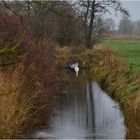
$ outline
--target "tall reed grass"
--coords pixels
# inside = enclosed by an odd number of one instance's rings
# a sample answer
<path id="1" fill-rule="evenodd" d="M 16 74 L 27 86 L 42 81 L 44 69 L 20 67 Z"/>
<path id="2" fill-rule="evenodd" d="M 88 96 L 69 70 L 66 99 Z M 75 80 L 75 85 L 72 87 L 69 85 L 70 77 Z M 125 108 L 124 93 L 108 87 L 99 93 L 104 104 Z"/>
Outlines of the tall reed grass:
<path id="1" fill-rule="evenodd" d="M 28 48 L 27 52 L 22 56 L 21 61 L 17 64 L 13 66 L 8 66 L 8 68 L 5 68 L 1 69 L 0 74 L 0 123 L 1 121 L 0 130 L 0 138 L 12 138 L 16 137 L 27 123 L 29 119 L 33 118 L 35 114 L 39 112 L 42 108 L 47 108 L 48 104 L 50 104 L 52 89 L 53 82 L 54 78 L 54 71 L 51 66 L 49 66 L 51 62 L 51 60 L 49 60 L 50 54 L 48 53 L 49 49 L 47 49 L 46 45 L 40 44 L 34 44 L 34 41 L 28 41 L 28 43 L 26 43 L 26 48 Z M 32 125 L 34 125 L 33 122 Z"/>

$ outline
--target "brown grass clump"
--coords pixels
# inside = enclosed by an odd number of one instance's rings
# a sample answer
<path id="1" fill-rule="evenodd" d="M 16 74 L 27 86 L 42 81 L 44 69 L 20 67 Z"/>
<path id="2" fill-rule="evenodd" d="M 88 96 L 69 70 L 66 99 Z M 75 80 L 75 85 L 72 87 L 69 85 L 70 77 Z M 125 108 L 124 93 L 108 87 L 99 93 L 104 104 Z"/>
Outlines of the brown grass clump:
<path id="1" fill-rule="evenodd" d="M 3 138 L 9 138 L 13 136 L 19 129 L 20 125 L 27 119 L 27 114 L 31 107 L 31 104 L 28 99 L 27 101 L 25 98 L 19 99 L 20 97 L 20 90 L 23 85 L 22 75 L 20 75 L 20 71 L 22 71 L 22 66 L 20 65 L 18 65 L 13 72 L 11 76 L 11 73 L 3 72 L 0 73 L 0 123 L 1 121 L 0 130 L 0 137 Z"/>
<path id="2" fill-rule="evenodd" d="M 94 63 L 93 62 L 94 52 L 93 54 L 94 50 L 88 50 L 82 46 L 76 47 L 78 46 L 73 47 L 75 46 L 71 47 L 57 48 L 55 48 L 57 56 L 56 54 L 56 56 L 57 60 L 56 58 L 56 65 L 59 65 L 59 68 L 65 68 L 69 66 L 70 64 L 78 62 L 80 68 L 87 69 L 88 69 L 92 66 L 90 64 Z"/>

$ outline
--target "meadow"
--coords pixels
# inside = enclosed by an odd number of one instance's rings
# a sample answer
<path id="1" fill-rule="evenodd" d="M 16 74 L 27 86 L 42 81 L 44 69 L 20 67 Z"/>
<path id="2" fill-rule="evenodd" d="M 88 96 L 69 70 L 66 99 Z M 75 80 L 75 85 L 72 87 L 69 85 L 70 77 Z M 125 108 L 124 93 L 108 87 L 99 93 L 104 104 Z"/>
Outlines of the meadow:
<path id="1" fill-rule="evenodd" d="M 117 40 L 110 39 L 105 41 L 102 44 L 103 46 L 108 47 L 113 49 L 116 55 L 120 57 L 123 62 L 127 64 L 129 68 L 133 70 L 134 72 L 139 73 L 140 71 L 140 40 L 126 40 L 128 39 L 124 40 L 124 39 Z"/>

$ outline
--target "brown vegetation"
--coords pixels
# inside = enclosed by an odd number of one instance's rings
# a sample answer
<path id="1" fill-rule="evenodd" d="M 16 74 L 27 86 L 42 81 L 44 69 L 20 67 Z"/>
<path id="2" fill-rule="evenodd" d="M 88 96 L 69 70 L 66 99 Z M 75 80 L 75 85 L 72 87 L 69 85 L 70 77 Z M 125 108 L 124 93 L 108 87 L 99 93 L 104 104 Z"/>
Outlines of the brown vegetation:
<path id="1" fill-rule="evenodd" d="M 34 116 L 34 118 L 28 127 L 28 129 L 33 127 L 33 125 L 37 125 L 39 123 L 34 121 L 37 120 L 42 120 L 38 118 L 37 119 L 36 113 L 45 109 L 52 103 L 51 98 L 53 98 L 53 95 L 51 95 L 53 89 L 52 89 L 54 77 L 53 76 L 54 71 L 50 65 L 49 67 L 49 62 L 47 54 L 45 50 L 46 48 L 44 46 L 44 50 L 41 50 L 39 45 L 37 47 L 30 43 L 30 49 L 21 59 L 19 63 L 13 66 L 11 66 L 7 68 L 3 68 L 0 73 L 0 97 L 1 95 L 0 102 L 0 111 L 1 117 L 0 115 L 1 128 L 0 126 L 1 134 L 0 138 L 10 138 L 14 136 L 24 125 L 23 126 L 24 123 L 26 127 L 26 121 Z"/>
<path id="2" fill-rule="evenodd" d="M 93 74 L 93 78 L 97 80 L 102 87 L 106 90 L 107 90 L 110 95 L 117 100 L 118 100 L 121 105 L 125 117 L 125 121 L 127 129 L 127 133 L 126 138 L 140 138 L 140 124 L 139 120 L 140 116 L 139 109 L 140 111 L 140 89 L 139 84 L 140 86 L 140 80 L 132 71 L 128 70 L 122 62 L 115 56 L 111 50 L 100 48 L 102 49 L 95 50 L 96 57 L 94 58 L 96 63 L 93 67 L 91 71 L 91 74 Z"/>
<path id="3" fill-rule="evenodd" d="M 34 113 L 34 120 L 38 118 L 35 118 L 35 114 L 42 110 L 41 109 L 46 109 L 51 102 L 51 98 L 52 88 L 54 78 L 53 77 L 53 73 L 54 73 L 52 69 L 48 64 L 48 63 L 45 50 L 41 52 L 39 48 L 32 48 L 22 59 L 19 63 L 14 66 L 12 66 L 8 68 L 3 68 L 6 70 L 1 70 L 0 75 L 0 97 L 1 95 L 0 102 L 0 111 L 1 117 L 0 115 L 1 128 L 0 126 L 1 134 L 0 138 L 10 138 L 14 136 L 22 127 L 23 129 L 23 123 L 26 124 L 25 122 L 30 117 L 32 118 Z M 32 125 L 37 125 L 36 122 L 32 121 L 32 122 L 28 128 L 34 126 Z M 35 46 L 29 46 L 32 47 L 37 47 Z"/>
<path id="4" fill-rule="evenodd" d="M 19 17 L 13 16 L 1 15 L 0 20 L 0 24 L 2 28 L 0 28 L 1 32 L 0 37 L 1 44 L 0 53 L 1 68 L 0 73 L 0 120 L 1 123 L 0 128 L 0 138 L 13 138 L 17 136 L 23 129 L 28 127 L 29 131 L 32 127 L 43 123 L 41 120 L 42 116 L 35 115 L 39 112 L 40 115 L 42 111 L 48 111 L 49 107 L 52 103 L 53 94 L 51 94 L 53 90 L 54 72 L 52 68 L 52 62 L 54 58 L 52 53 L 49 52 L 54 52 L 51 43 L 45 42 L 40 42 L 38 38 L 37 42 L 29 33 L 29 29 L 24 27 L 21 23 Z M 29 119 L 32 119 L 31 123 L 29 123 Z"/>

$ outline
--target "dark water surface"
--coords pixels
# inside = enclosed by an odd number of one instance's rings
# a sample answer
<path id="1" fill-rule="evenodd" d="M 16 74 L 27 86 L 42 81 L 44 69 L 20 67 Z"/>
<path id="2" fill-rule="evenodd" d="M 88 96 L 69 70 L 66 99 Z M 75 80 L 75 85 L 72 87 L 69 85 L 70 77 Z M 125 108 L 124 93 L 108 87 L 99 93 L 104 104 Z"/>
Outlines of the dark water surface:
<path id="1" fill-rule="evenodd" d="M 101 90 L 100 86 L 95 82 L 90 80 L 83 75 L 76 77 L 73 75 L 64 74 L 66 75 L 62 75 L 63 79 L 67 77 L 67 84 L 63 84 L 63 88 L 58 88 L 55 100 L 56 100 L 55 106 L 53 110 L 53 115 L 51 116 L 51 120 L 48 127 L 44 128 L 40 130 L 37 130 L 31 134 L 28 135 L 29 138 L 62 139 L 113 139 L 115 138 L 120 139 L 124 139 L 125 137 L 126 129 L 125 131 L 124 120 L 122 113 L 119 108 L 119 105 L 108 96 L 105 92 Z"/>

